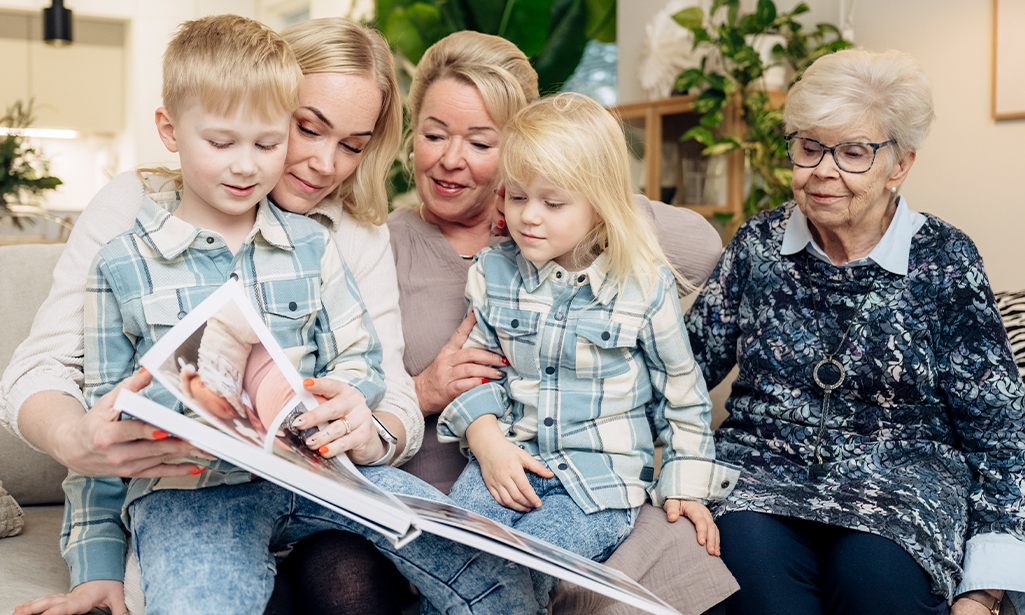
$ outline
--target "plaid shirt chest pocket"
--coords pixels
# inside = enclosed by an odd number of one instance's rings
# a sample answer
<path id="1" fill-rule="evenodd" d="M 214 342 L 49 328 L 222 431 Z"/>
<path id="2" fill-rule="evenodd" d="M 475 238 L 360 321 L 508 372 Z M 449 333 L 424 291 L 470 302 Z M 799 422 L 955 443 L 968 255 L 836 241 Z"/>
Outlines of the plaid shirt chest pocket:
<path id="1" fill-rule="evenodd" d="M 275 280 L 262 282 L 257 285 L 258 300 L 268 326 L 280 341 L 282 332 L 292 331 L 296 333 L 294 341 L 290 345 L 298 345 L 307 337 L 304 333 L 313 323 L 321 309 L 320 277 L 302 277 L 293 279 Z"/>
<path id="2" fill-rule="evenodd" d="M 142 337 L 148 337 L 151 341 L 155 341 L 174 326 L 204 300 L 220 287 L 213 285 L 203 285 L 156 291 L 141 298 L 143 322 L 134 323 L 126 318 L 125 324 L 125 332 Z M 130 330 L 135 328 L 139 330 Z"/>
<path id="3" fill-rule="evenodd" d="M 495 331 L 502 352 L 513 366 L 514 365 L 521 376 L 529 378 L 539 378 L 540 374 L 537 336 L 541 321 L 541 313 L 502 306 L 492 306 L 487 313 L 488 321 Z"/>
<path id="4" fill-rule="evenodd" d="M 597 380 L 617 379 L 632 384 L 636 377 L 637 365 L 634 351 L 638 344 L 639 327 L 615 322 L 603 317 L 582 315 L 576 323 L 576 333 L 577 337 L 575 366 L 578 377 Z M 611 383 L 606 381 L 606 391 Z"/>

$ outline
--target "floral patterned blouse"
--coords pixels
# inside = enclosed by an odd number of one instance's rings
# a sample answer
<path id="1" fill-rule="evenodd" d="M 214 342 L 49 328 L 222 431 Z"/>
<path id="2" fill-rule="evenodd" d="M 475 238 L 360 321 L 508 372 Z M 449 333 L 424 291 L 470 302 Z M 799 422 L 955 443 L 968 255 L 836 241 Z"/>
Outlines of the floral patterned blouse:
<path id="1" fill-rule="evenodd" d="M 931 577 L 933 592 L 950 598 L 960 580 L 966 539 L 979 534 L 1002 533 L 1025 541 L 1025 392 L 978 251 L 965 234 L 930 214 L 912 241 L 906 277 L 876 266 L 837 267 L 804 251 L 781 256 L 783 232 L 795 206 L 794 202 L 754 217 L 739 229 L 686 319 L 694 354 L 711 389 L 739 362 L 739 374 L 726 405 L 730 415 L 715 433 L 718 459 L 743 466 L 740 480 L 732 494 L 714 510 L 716 515 L 743 510 L 801 518 L 880 535 L 899 543 Z M 824 391 L 813 381 L 814 366 L 839 347 L 836 357 L 847 376 L 833 392 L 823 427 Z M 825 368 L 819 376 L 828 383 L 838 379 Z"/>

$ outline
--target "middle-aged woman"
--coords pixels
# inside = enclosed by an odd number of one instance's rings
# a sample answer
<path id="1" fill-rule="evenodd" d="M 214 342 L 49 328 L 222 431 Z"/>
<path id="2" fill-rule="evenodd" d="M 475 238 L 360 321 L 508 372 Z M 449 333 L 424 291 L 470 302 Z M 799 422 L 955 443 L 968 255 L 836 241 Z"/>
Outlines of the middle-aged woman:
<path id="1" fill-rule="evenodd" d="M 423 448 L 404 468 L 447 492 L 466 463 L 456 444 L 439 445 L 436 435 L 437 414 L 460 393 L 490 379 L 503 377 L 504 358 L 479 349 L 461 349 L 473 324 L 472 315 L 466 319 L 464 289 L 472 255 L 496 240 L 491 231 L 497 210 L 498 147 L 503 126 L 519 110 L 538 97 L 537 76 L 522 52 L 505 39 L 474 32 L 460 32 L 442 39 L 427 51 L 418 66 L 407 101 L 413 176 L 422 203 L 415 208 L 397 210 L 388 218 L 399 283 L 406 370 L 413 376 L 421 410 L 428 419 Z M 685 520 L 670 525 L 663 512 L 648 505 L 643 508 L 633 533 L 606 564 L 623 569 L 685 613 L 699 613 L 718 604 L 737 586 L 719 559 L 708 555 L 696 541 L 693 527 Z M 639 206 L 654 218 L 660 241 L 679 271 L 696 284 L 703 282 L 722 250 L 717 233 L 697 214 L 638 198 Z M 626 606 L 562 582 L 552 594 L 555 613 L 620 613 L 630 611 Z"/>
<path id="2" fill-rule="evenodd" d="M 693 349 L 710 387 L 716 385 L 736 363 L 740 370 L 727 405 L 729 416 L 716 432 L 717 457 L 745 467 L 736 489 L 717 509 L 723 558 L 742 588 L 726 601 L 727 612 L 790 615 L 863 613 L 986 615 L 1007 593 L 1022 613 L 1025 573 L 1025 392 L 978 252 L 968 236 L 934 216 L 912 212 L 899 192 L 934 117 L 930 84 L 912 59 L 904 54 L 846 50 L 817 60 L 788 94 L 785 111 L 796 201 L 756 216 L 741 226 L 687 317 Z"/>
<path id="3" fill-rule="evenodd" d="M 354 276 L 383 345 L 387 395 L 374 412 L 399 440 L 392 464 L 402 463 L 420 447 L 423 425 L 411 379 L 403 370 L 395 275 L 385 222 L 387 207 L 384 179 L 400 142 L 401 109 L 390 49 L 377 32 L 341 19 L 317 19 L 287 28 L 282 34 L 295 53 L 305 77 L 290 134 L 284 175 L 270 195 L 282 208 L 316 217 L 331 228 L 343 257 Z M 188 473 L 195 465 L 165 465 L 165 461 L 189 455 L 191 445 L 172 439 L 155 441 L 154 429 L 134 420 L 119 421 L 111 411 L 112 395 L 85 414 L 79 389 L 82 379 L 82 311 L 86 270 L 100 246 L 132 226 L 143 193 L 161 189 L 166 179 L 155 175 L 143 183 L 131 171 L 115 177 L 92 201 L 79 220 L 57 267 L 53 291 L 37 316 L 30 338 L 18 348 L 4 376 L 0 397 L 6 405 L 2 416 L 5 426 L 76 471 L 90 475 L 165 476 Z M 393 596 L 382 593 L 380 577 L 395 570 L 360 536 L 330 531 L 305 540 L 281 570 L 300 583 L 290 591 L 277 591 L 268 611 L 289 612 L 293 598 L 296 612 L 382 613 L 397 606 Z M 54 605 L 61 612 L 84 612 L 96 604 L 123 613 L 125 597 L 120 580 L 79 584 L 70 595 L 46 597 L 19 608 L 19 613 L 40 612 Z M 377 431 L 353 421 L 353 433 L 340 440 L 335 455 L 347 448 L 355 461 L 364 463 L 380 458 L 386 449 Z M 352 399 L 320 379 L 312 390 L 332 399 L 316 410 L 315 424 L 356 410 Z M 136 389 L 146 383 L 146 377 L 136 375 L 123 385 Z M 340 583 L 338 571 L 349 571 Z"/>

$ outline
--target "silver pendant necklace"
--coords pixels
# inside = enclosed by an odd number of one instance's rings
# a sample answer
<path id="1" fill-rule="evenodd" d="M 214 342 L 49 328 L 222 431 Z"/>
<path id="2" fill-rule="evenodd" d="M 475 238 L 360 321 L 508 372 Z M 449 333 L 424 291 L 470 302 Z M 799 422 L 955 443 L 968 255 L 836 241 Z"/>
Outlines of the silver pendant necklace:
<path id="1" fill-rule="evenodd" d="M 823 463 L 821 447 L 829 412 L 831 397 L 832 392 L 841 386 L 846 377 L 846 371 L 840 362 L 835 358 L 842 349 L 853 326 L 858 319 L 872 289 L 870 288 L 863 296 L 835 350 L 827 354 L 825 350 L 825 331 L 818 319 L 818 309 L 814 289 L 811 292 L 813 306 L 816 316 L 814 320 L 823 346 L 823 357 L 815 366 L 813 370 L 813 379 L 816 385 L 824 391 L 823 402 L 819 428 L 815 443 L 814 452 L 819 472 Z M 836 370 L 835 379 L 825 380 L 829 375 L 821 373 L 822 367 L 829 366 Z"/>

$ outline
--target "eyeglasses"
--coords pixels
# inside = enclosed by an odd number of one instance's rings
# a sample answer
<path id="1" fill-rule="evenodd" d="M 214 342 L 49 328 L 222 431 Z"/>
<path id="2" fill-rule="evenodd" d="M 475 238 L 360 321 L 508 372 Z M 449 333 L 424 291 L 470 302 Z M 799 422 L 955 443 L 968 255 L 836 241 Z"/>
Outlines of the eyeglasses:
<path id="1" fill-rule="evenodd" d="M 800 138 L 794 134 L 786 136 L 788 154 L 791 161 L 795 166 L 805 168 L 814 168 L 821 162 L 827 152 L 831 153 L 836 166 L 843 171 L 856 174 L 868 172 L 873 165 L 877 150 L 888 145 L 897 143 L 892 139 L 882 143 L 842 143 L 832 147 L 828 147 L 814 139 Z"/>

